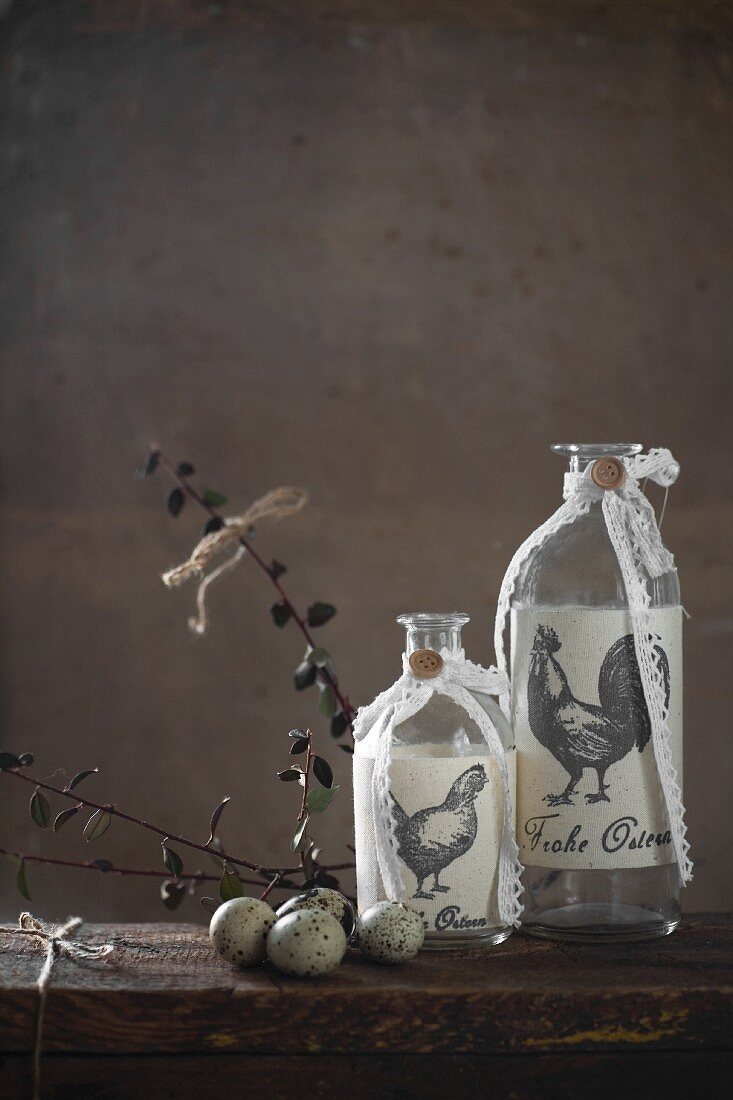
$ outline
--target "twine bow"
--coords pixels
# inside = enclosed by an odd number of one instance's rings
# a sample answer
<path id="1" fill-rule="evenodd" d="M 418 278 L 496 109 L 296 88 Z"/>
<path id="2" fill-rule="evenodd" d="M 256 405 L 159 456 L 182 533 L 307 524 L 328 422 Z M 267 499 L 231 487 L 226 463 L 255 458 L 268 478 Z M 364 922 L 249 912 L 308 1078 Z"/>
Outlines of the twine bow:
<path id="1" fill-rule="evenodd" d="M 0 933 L 12 935 L 26 935 L 45 948 L 45 958 L 37 980 L 39 999 L 34 1050 L 34 1100 L 40 1100 L 40 1067 L 42 1030 L 49 984 L 54 963 L 59 956 L 64 955 L 74 959 L 98 959 L 108 956 L 114 949 L 112 944 L 88 944 L 70 937 L 84 923 L 81 917 L 70 917 L 64 924 L 58 925 L 45 923 L 28 912 L 20 913 L 17 927 L 0 927 Z"/>
<path id="2" fill-rule="evenodd" d="M 189 618 L 189 628 L 199 635 L 205 633 L 207 622 L 205 600 L 208 586 L 236 566 L 247 551 L 246 539 L 253 524 L 265 519 L 277 519 L 294 514 L 302 509 L 308 501 L 308 495 L 304 490 L 292 487 L 279 487 L 254 502 L 242 515 L 226 518 L 223 527 L 204 536 L 195 547 L 188 559 L 180 565 L 171 569 L 162 575 L 163 582 L 168 588 L 177 587 L 194 577 L 200 578 L 196 599 L 197 615 Z M 229 547 L 234 547 L 233 552 L 223 563 L 206 575 L 204 570 L 216 556 Z"/>

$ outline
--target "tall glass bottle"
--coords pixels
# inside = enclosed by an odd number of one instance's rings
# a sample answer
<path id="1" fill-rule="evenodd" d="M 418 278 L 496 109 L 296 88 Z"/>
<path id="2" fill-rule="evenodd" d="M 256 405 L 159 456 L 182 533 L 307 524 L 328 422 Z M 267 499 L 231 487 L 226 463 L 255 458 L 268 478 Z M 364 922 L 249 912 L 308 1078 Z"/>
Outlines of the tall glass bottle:
<path id="1" fill-rule="evenodd" d="M 504 787 L 499 771 L 476 722 L 453 699 L 435 693 L 420 711 L 394 728 L 390 772 L 390 792 L 395 805 L 393 823 L 406 889 L 403 901 L 422 915 L 426 930 L 425 948 L 443 948 L 500 944 L 513 930 L 500 922 L 497 904 L 497 873 L 504 818 Z M 364 738 L 356 743 L 354 758 L 355 829 L 358 905 L 361 912 L 386 897 L 378 866 L 371 809 L 372 775 L 382 724 L 378 719 Z M 413 670 L 428 667 L 438 656 L 462 659 L 461 628 L 470 618 L 462 613 L 431 614 L 419 613 L 398 616 L 397 621 L 406 628 L 406 657 L 416 654 L 428 663 L 412 662 Z M 512 731 L 497 702 L 488 693 L 470 692 L 490 718 L 506 750 L 513 749 Z M 512 787 L 515 775 L 513 750 L 505 753 Z"/>
<path id="2" fill-rule="evenodd" d="M 512 712 L 518 751 L 517 833 L 524 870 L 523 929 L 541 937 L 578 940 L 635 940 L 659 937 L 673 931 L 680 919 L 679 879 L 648 731 L 640 710 L 639 682 L 624 582 L 606 528 L 600 499 L 586 514 L 560 529 L 528 557 L 516 585 L 512 605 Z M 676 569 L 656 578 L 646 578 L 656 628 L 669 661 L 669 722 L 674 734 L 673 753 L 681 780 L 681 620 L 680 592 Z M 570 459 L 570 473 L 581 473 L 603 456 L 621 458 L 641 452 L 640 444 L 557 444 L 551 450 Z M 578 747 L 572 760 L 564 748 L 569 738 Z"/>

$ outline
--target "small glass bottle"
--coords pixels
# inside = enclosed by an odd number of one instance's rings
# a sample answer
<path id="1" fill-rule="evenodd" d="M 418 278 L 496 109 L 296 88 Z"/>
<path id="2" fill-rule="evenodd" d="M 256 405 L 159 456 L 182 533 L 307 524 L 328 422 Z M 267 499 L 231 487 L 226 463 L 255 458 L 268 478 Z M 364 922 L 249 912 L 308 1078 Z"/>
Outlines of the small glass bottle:
<path id="1" fill-rule="evenodd" d="M 417 713 L 394 727 L 389 774 L 393 826 L 406 894 L 400 899 L 422 915 L 426 930 L 425 948 L 441 948 L 498 944 L 508 937 L 513 929 L 502 924 L 498 916 L 497 891 L 498 865 L 505 813 L 504 786 L 499 769 L 476 722 L 452 698 L 435 693 Z M 377 860 L 372 811 L 372 774 L 383 724 L 379 719 L 354 748 L 355 831 L 358 903 L 361 912 L 386 898 Z M 465 659 L 461 644 L 461 628 L 470 618 L 462 613 L 435 614 L 419 613 L 398 616 L 397 622 L 406 628 L 406 657 L 419 653 L 446 658 Z M 511 729 L 497 702 L 489 695 L 474 690 L 470 693 L 490 718 L 505 749 L 513 805 L 515 768 Z"/>
<path id="2" fill-rule="evenodd" d="M 639 733 L 639 686 L 633 675 L 633 639 L 625 587 L 598 499 L 585 515 L 562 527 L 529 556 L 520 573 L 512 601 L 512 716 L 518 751 L 517 832 L 524 872 L 524 930 L 542 937 L 577 940 L 642 940 L 673 932 L 680 920 L 679 880 L 650 740 Z M 670 686 L 668 723 L 674 734 L 673 755 L 681 781 L 681 605 L 677 572 L 673 569 L 658 578 L 646 578 L 655 624 L 668 658 Z M 604 455 L 620 459 L 640 453 L 640 444 L 557 444 L 552 451 L 570 457 L 570 473 L 579 474 Z M 583 741 L 584 757 L 571 761 L 562 751 L 563 731 Z M 618 649 L 625 641 L 632 656 Z M 596 855 L 587 858 L 595 843 Z M 579 850 L 585 838 L 590 846 Z"/>

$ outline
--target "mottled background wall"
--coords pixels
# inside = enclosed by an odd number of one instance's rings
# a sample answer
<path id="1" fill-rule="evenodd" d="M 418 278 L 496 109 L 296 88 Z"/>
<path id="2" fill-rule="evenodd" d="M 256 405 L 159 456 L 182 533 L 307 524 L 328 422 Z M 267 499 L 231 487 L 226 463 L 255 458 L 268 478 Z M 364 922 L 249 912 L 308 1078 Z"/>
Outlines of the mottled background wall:
<path id="1" fill-rule="evenodd" d="M 733 145 L 733 11 L 730 4 L 475 2 L 26 2 L 15 0 L 2 20 L 2 459 L 2 748 L 35 751 L 39 774 L 100 766 L 86 792 L 204 839 L 212 805 L 231 793 L 224 837 L 232 847 L 270 861 L 286 859 L 295 793 L 272 777 L 286 762 L 283 732 L 310 721 L 329 740 L 311 694 L 294 694 L 289 677 L 303 650 L 292 625 L 280 633 L 269 620 L 270 591 L 248 562 L 211 597 L 211 633 L 195 641 L 186 630 L 193 591 L 166 592 L 158 574 L 187 553 L 201 525 L 189 509 L 175 522 L 163 513 L 164 479 L 137 484 L 132 472 L 153 437 L 241 506 L 280 482 L 302 484 L 313 493 L 310 510 L 278 527 L 260 529 L 258 547 L 290 564 L 289 584 L 297 600 L 331 599 L 339 614 L 321 633 L 353 701 L 365 702 L 399 670 L 401 635 L 393 616 L 406 609 L 461 607 L 474 616 L 465 637 L 472 656 L 489 661 L 492 608 L 511 551 L 560 499 L 562 464 L 547 451 L 555 439 L 631 438 L 671 447 L 684 466 L 665 519 L 665 534 L 679 559 L 686 607 L 686 787 L 697 871 L 687 908 L 726 907 L 733 899 L 724 839 L 732 824 L 729 687 L 733 657 L 728 550 L 733 524 L 729 487 Z M 56 838 L 29 822 L 26 786 L 0 778 L 0 844 L 17 850 L 157 865 L 159 843 L 120 823 L 87 848 L 75 820 Z M 35 908 L 40 914 L 153 919 L 162 911 L 148 882 L 37 868 L 28 873 Z M 345 789 L 318 830 L 328 858 L 347 858 L 351 806 Z M 1 861 L 2 916 L 18 912 L 13 866 Z M 348 784 L 349 759 L 327 745 L 341 781 Z"/>

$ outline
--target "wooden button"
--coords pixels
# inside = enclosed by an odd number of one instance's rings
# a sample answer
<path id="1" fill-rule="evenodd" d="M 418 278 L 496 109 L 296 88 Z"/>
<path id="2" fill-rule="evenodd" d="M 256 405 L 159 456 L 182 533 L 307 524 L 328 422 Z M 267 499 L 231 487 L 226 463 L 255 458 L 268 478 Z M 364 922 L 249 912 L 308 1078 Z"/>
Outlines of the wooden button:
<path id="1" fill-rule="evenodd" d="M 591 468 L 591 478 L 596 485 L 603 489 L 617 489 L 623 485 L 626 479 L 626 471 L 622 461 L 612 456 L 607 456 L 596 459 Z"/>
<path id="2" fill-rule="evenodd" d="M 413 652 L 409 658 L 409 664 L 411 669 L 415 676 L 421 679 L 433 678 L 439 674 L 444 664 L 442 657 L 437 653 L 429 649 L 422 649 Z"/>

